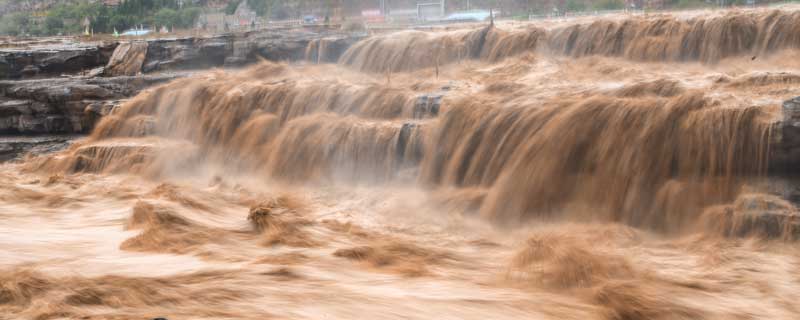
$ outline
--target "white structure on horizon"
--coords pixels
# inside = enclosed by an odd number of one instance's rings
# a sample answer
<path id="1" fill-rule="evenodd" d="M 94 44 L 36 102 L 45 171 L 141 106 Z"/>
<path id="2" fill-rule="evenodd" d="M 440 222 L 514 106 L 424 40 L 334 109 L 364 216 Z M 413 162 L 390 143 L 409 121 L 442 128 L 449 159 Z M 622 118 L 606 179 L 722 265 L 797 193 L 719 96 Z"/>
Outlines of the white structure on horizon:
<path id="1" fill-rule="evenodd" d="M 440 0 L 439 2 L 419 3 L 417 5 L 417 16 L 420 21 L 431 21 L 440 20 L 444 18 L 446 14 L 445 9 L 445 0 Z"/>
<path id="2" fill-rule="evenodd" d="M 249 1 L 241 1 L 237 7 L 233 15 L 227 17 L 227 22 L 231 27 L 238 28 L 246 28 L 256 23 L 257 15 L 255 11 L 251 9 L 247 3 Z"/>

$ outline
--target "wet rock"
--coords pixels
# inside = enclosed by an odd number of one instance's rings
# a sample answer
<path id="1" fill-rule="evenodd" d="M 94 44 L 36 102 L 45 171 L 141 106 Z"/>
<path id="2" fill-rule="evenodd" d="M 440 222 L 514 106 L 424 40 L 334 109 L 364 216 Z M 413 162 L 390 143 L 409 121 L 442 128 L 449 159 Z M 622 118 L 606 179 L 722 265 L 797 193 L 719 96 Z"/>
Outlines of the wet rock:
<path id="1" fill-rule="evenodd" d="M 356 37 L 332 37 L 328 38 L 315 39 L 309 42 L 306 48 L 306 54 L 305 59 L 312 62 L 319 63 L 336 63 L 347 49 L 361 38 Z"/>
<path id="2" fill-rule="evenodd" d="M 0 81 L 0 133 L 36 134 L 53 133 L 86 133 L 93 127 L 95 122 L 126 98 L 134 95 L 144 88 L 163 82 L 177 78 L 177 73 L 168 75 L 102 78 L 67 78 L 9 81 Z"/>
<path id="3" fill-rule="evenodd" d="M 276 61 L 291 61 L 309 58 L 313 61 L 332 62 L 337 61 L 347 48 L 365 36 L 338 32 L 295 30 L 259 30 L 250 32 L 234 33 L 210 37 L 196 37 L 150 40 L 148 44 L 147 53 L 142 72 L 151 72 L 162 70 L 196 69 L 223 66 L 240 66 L 257 62 L 261 59 Z M 310 43 L 319 42 L 323 37 L 326 44 L 323 49 L 317 48 L 314 55 L 308 57 L 307 50 Z M 325 59 L 319 59 L 320 55 Z"/>
<path id="4" fill-rule="evenodd" d="M 191 37 L 128 42 L 120 44 L 56 46 L 28 49 L 10 49 L 0 52 L 0 78 L 20 78 L 59 75 L 66 73 L 89 70 L 86 77 L 70 77 L 14 81 L 0 80 L 0 133 L 22 133 L 27 134 L 88 132 L 97 120 L 125 99 L 154 84 L 173 79 L 177 75 L 136 76 L 140 73 L 182 69 L 196 69 L 253 63 L 261 59 L 278 60 L 290 60 L 303 59 L 309 42 L 320 37 L 322 31 L 291 30 L 277 31 L 258 31 L 207 37 Z M 343 33 L 326 37 L 330 43 L 326 50 L 325 56 L 334 61 L 353 43 L 359 39 Z M 434 112 L 438 107 L 424 103 L 420 107 L 420 116 Z M 102 79 L 99 75 L 109 76 Z"/>
<path id="5" fill-rule="evenodd" d="M 43 154 L 58 151 L 66 148 L 74 139 L 79 136 L 65 135 L 59 136 L 10 136 L 0 137 L 0 162 L 3 162 L 20 158 L 26 154 Z"/>
<path id="6" fill-rule="evenodd" d="M 117 44 L 113 43 L 85 44 L 60 44 L 26 48 L 12 48 L 0 49 L 0 79 L 15 79 L 52 76 L 59 76 L 63 74 L 71 74 L 105 65 L 108 61 Z"/>
<path id="7" fill-rule="evenodd" d="M 430 94 L 428 95 L 423 95 L 418 97 L 415 103 L 413 113 L 413 118 L 418 119 L 429 117 L 436 117 L 438 114 L 440 109 L 443 96 L 442 94 Z"/>
<path id="8" fill-rule="evenodd" d="M 306 48 L 311 41 L 325 35 L 314 32 L 299 31 L 285 32 L 252 32 L 238 35 L 235 39 L 234 43 L 236 54 L 234 57 L 248 60 L 255 59 L 259 57 L 273 61 L 300 60 L 304 59 Z"/>
<path id="9" fill-rule="evenodd" d="M 103 75 L 105 71 L 105 67 L 98 67 L 90 70 L 86 73 L 86 77 L 93 78 L 93 77 L 97 77 Z"/>
<path id="10" fill-rule="evenodd" d="M 422 128 L 419 123 L 408 122 L 403 124 L 399 133 L 396 146 L 397 164 L 401 167 L 412 167 L 417 166 L 422 159 L 423 153 L 423 148 L 422 144 L 416 141 L 420 131 Z"/>
<path id="11" fill-rule="evenodd" d="M 800 166 L 796 165 L 800 162 L 800 97 L 796 97 L 786 101 L 782 105 L 782 118 L 775 125 L 772 135 L 770 154 L 770 169 L 771 171 L 800 173 Z"/>
<path id="12" fill-rule="evenodd" d="M 263 30 L 204 37 L 170 38 L 107 44 L 52 44 L 0 50 L 0 79 L 14 79 L 53 76 L 81 72 L 86 76 L 67 77 L 44 79 L 0 80 L 0 133 L 40 134 L 45 133 L 84 133 L 89 131 L 97 120 L 127 98 L 152 85 L 176 78 L 176 74 L 141 77 L 140 73 L 187 69 L 197 69 L 254 63 L 262 59 L 275 60 L 304 60 L 309 42 L 325 37 L 325 47 L 316 49 L 327 61 L 336 61 L 345 50 L 363 36 L 322 30 L 289 29 L 285 30 Z M 438 97 L 422 99 L 415 113 L 420 117 L 438 114 Z"/>
<path id="13" fill-rule="evenodd" d="M 185 38 L 160 39 L 147 41 L 147 52 L 142 69 L 143 72 L 151 72 L 159 70 L 198 69 L 220 66 L 224 64 L 225 58 L 231 55 L 232 48 L 230 42 L 230 36 L 224 35 L 206 38 L 197 38 L 193 37 Z"/>
<path id="14" fill-rule="evenodd" d="M 413 123 L 404 123 L 401 128 L 398 138 L 397 147 L 397 154 L 399 160 L 404 160 L 405 154 L 407 148 L 413 132 L 418 126 L 417 124 Z"/>
<path id="15" fill-rule="evenodd" d="M 708 223 L 716 228 L 727 236 L 734 236 L 739 237 L 754 236 L 766 238 L 796 239 L 800 238 L 800 216 L 795 205 L 776 196 L 763 194 L 745 194 L 738 198 L 733 205 L 721 206 L 713 208 L 707 213 Z"/>
<path id="16" fill-rule="evenodd" d="M 119 44 L 115 50 L 103 72 L 106 76 L 134 76 L 140 73 L 142 70 L 148 47 L 147 42 L 141 41 L 133 41 Z"/>
<path id="17" fill-rule="evenodd" d="M 736 218 L 737 221 L 734 227 L 730 228 L 731 235 L 742 236 L 756 235 L 771 238 L 779 238 L 796 239 L 800 238 L 800 217 L 795 214 L 779 211 L 766 211 L 764 212 L 746 212 L 741 216 Z"/>
<path id="18" fill-rule="evenodd" d="M 0 79 L 22 79 L 60 76 L 64 74 L 76 74 L 108 65 L 104 75 L 110 76 L 135 75 L 140 71 L 144 73 L 166 70 L 177 70 L 200 69 L 225 66 L 238 66 L 257 62 L 261 59 L 277 61 L 298 60 L 306 59 L 307 49 L 310 43 L 324 39 L 325 46 L 317 46 L 313 56 L 314 61 L 325 62 L 335 62 L 353 44 L 367 35 L 328 30 L 286 29 L 288 30 L 259 30 L 204 37 L 189 37 L 156 39 L 118 43 L 114 42 L 89 44 L 77 43 L 63 43 L 15 48 L 0 49 Z"/>

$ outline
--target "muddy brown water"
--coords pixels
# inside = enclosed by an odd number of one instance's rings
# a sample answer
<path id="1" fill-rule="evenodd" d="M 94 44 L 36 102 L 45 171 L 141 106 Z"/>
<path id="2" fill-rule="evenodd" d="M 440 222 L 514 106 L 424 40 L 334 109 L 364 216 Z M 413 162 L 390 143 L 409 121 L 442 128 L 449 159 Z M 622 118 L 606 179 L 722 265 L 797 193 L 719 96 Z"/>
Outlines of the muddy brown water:
<path id="1" fill-rule="evenodd" d="M 793 44 L 779 45 L 769 39 L 769 53 L 752 60 L 751 54 L 721 54 L 705 44 L 686 62 L 671 58 L 637 59 L 633 49 L 612 52 L 587 43 L 581 53 L 559 53 L 542 46 L 560 41 L 563 30 L 500 30 L 484 34 L 474 30 L 434 33 L 404 32 L 392 38 L 369 39 L 345 54 L 341 64 L 282 64 L 266 62 L 240 71 L 208 71 L 145 91 L 99 124 L 90 136 L 76 141 L 65 150 L 0 165 L 0 319 L 354 319 L 798 319 L 800 291 L 799 252 L 791 229 L 766 234 L 747 228 L 750 217 L 765 213 L 796 214 L 795 205 L 775 193 L 766 174 L 773 129 L 783 100 L 800 95 L 800 62 Z M 755 24 L 749 50 L 763 50 L 760 21 L 796 18 L 795 12 L 776 17 L 747 13 L 704 24 L 725 39 L 750 22 Z M 700 21 L 661 22 L 657 19 L 637 22 L 647 40 L 667 46 L 678 34 L 653 32 L 655 27 L 683 31 L 696 39 Z M 425 55 L 389 55 L 401 49 L 424 50 L 433 47 L 451 48 L 436 61 Z M 477 34 L 494 47 L 470 55 Z M 614 26 L 598 23 L 594 27 L 615 30 L 626 23 L 617 21 Z M 721 50 L 744 47 L 719 40 Z M 732 24 L 720 32 L 714 23 Z M 785 36 L 767 38 L 793 42 Z"/>

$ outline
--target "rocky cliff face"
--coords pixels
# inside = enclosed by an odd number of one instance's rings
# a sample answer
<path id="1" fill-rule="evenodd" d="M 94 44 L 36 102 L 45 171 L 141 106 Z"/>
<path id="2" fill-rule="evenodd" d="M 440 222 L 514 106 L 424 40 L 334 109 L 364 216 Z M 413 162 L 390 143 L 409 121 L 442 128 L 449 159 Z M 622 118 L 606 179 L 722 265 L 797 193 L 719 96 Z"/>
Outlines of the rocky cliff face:
<path id="1" fill-rule="evenodd" d="M 138 93 L 141 89 L 179 77 L 175 74 L 168 75 L 102 78 L 71 78 L 41 79 L 14 81 L 0 81 L 0 133 L 11 134 L 77 133 L 86 133 L 91 129 L 98 118 L 110 112 L 112 108 L 126 98 Z"/>
<path id="2" fill-rule="evenodd" d="M 232 55 L 231 35 L 218 36 L 205 38 L 184 38 L 160 39 L 147 41 L 147 51 L 141 71 L 147 73 L 162 70 L 191 69 L 201 69 L 220 66 L 223 66 L 226 58 Z"/>
<path id="3" fill-rule="evenodd" d="M 193 69 L 227 66 L 239 66 L 257 62 L 260 58 L 275 61 L 287 61 L 307 59 L 307 51 L 308 45 L 321 38 L 325 38 L 331 45 L 326 47 L 326 61 L 336 61 L 348 47 L 364 37 L 364 35 L 352 34 L 328 31 L 318 32 L 292 30 L 294 31 L 256 31 L 223 35 L 204 38 L 191 38 L 163 39 L 148 41 L 147 53 L 142 72 L 152 72 L 160 70 Z"/>
<path id="4" fill-rule="evenodd" d="M 800 172 L 800 168 L 796 168 L 796 159 L 800 159 L 800 96 L 786 101 L 782 104 L 782 118 L 775 126 L 773 130 L 772 137 L 773 142 L 771 146 L 770 159 L 770 168 L 774 171 L 783 171 Z"/>
<path id="5" fill-rule="evenodd" d="M 109 76 L 134 76 L 141 72 L 144 61 L 147 51 L 147 42 L 141 41 L 134 41 L 130 42 L 125 42 L 118 45 L 104 70 L 103 74 Z"/>
<path id="6" fill-rule="evenodd" d="M 40 135 L 36 136 L 0 136 L 0 162 L 11 161 L 9 160 L 19 159 L 28 153 L 32 153 L 37 154 L 54 152 L 68 147 L 72 140 L 80 138 L 78 135 Z"/>
<path id="7" fill-rule="evenodd" d="M 239 66 L 256 62 L 260 59 L 279 61 L 306 59 L 309 44 L 324 37 L 326 46 L 316 46 L 315 58 L 321 52 L 325 62 L 334 62 L 351 45 L 366 36 L 327 30 L 302 30 L 261 30 L 204 37 L 171 38 L 134 41 L 123 41 L 123 48 L 127 52 L 132 44 L 136 44 L 136 53 L 146 45 L 144 60 L 141 64 L 141 73 L 147 73 L 168 70 L 182 70 L 229 66 Z M 81 44 L 67 43 L 0 49 L 0 79 L 23 79 L 56 77 L 67 74 L 75 74 L 108 65 L 120 42 L 104 42 L 92 44 Z M 133 75 L 133 72 L 122 72 L 127 75 Z M 111 71 L 110 75 L 120 75 Z M 116 66 L 119 62 L 112 62 Z"/>
<path id="8" fill-rule="evenodd" d="M 0 49 L 0 79 L 12 79 L 54 77 L 64 74 L 72 74 L 106 65 L 118 43 L 111 43 L 83 44 L 56 44 L 37 47 Z"/>
<path id="9" fill-rule="evenodd" d="M 317 56 L 324 56 L 323 61 L 334 61 L 351 45 L 363 37 L 334 31 L 286 30 L 263 30 L 207 37 L 191 37 L 115 43 L 75 44 L 54 43 L 44 44 L 25 44 L 23 48 L 0 49 L 0 134 L 86 133 L 91 129 L 98 118 L 106 114 L 123 100 L 137 93 L 144 88 L 182 76 L 172 70 L 204 69 L 214 67 L 239 66 L 263 60 L 298 60 L 308 58 L 309 43 L 325 37 L 325 45 L 313 46 L 314 61 L 319 62 Z"/>

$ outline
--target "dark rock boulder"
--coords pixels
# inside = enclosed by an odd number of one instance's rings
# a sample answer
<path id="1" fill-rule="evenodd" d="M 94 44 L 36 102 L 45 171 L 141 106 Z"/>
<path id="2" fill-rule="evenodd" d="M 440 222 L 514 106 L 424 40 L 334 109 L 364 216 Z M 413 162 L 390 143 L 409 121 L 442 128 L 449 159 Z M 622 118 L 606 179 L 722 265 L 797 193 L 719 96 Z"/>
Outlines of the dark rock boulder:
<path id="1" fill-rule="evenodd" d="M 773 129 L 770 153 L 770 170 L 774 172 L 795 173 L 800 173 L 800 96 L 786 101 L 782 104 L 782 117 L 775 125 Z"/>
<path id="2" fill-rule="evenodd" d="M 439 113 L 443 96 L 443 94 L 439 93 L 434 93 L 432 94 L 420 95 L 415 102 L 413 112 L 413 118 L 420 119 L 430 117 L 436 117 Z"/>

